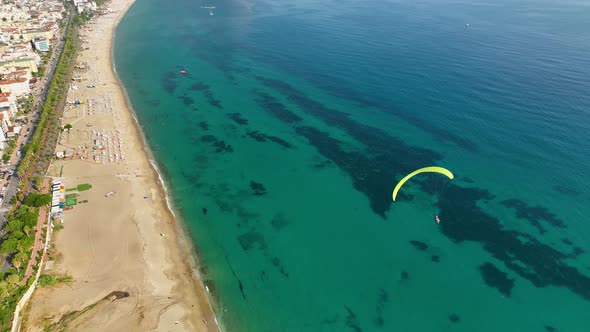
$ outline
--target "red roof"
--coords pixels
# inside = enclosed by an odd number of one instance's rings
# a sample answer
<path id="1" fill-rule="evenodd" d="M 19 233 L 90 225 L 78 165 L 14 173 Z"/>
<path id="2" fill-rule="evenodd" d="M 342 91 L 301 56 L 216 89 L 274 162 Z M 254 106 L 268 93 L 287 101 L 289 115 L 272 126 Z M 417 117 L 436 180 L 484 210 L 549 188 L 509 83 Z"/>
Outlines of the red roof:
<path id="1" fill-rule="evenodd" d="M 10 85 L 10 84 L 26 82 L 28 80 L 24 77 L 21 77 L 16 79 L 10 80 L 8 80 L 0 81 L 0 85 Z"/>

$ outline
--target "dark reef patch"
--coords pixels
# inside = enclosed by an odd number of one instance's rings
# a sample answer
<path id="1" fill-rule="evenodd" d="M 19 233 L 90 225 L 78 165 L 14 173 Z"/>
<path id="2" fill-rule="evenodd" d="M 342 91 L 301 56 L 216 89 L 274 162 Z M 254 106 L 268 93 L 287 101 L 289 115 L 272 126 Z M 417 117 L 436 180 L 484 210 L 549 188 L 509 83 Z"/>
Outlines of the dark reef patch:
<path id="1" fill-rule="evenodd" d="M 162 85 L 166 91 L 170 94 L 174 93 L 177 87 L 177 83 L 176 80 L 177 74 L 174 72 L 165 72 L 161 80 Z"/>
<path id="2" fill-rule="evenodd" d="M 337 85 L 327 84 L 325 79 L 320 82 L 315 81 L 320 87 L 328 90 L 332 94 L 339 97 L 356 102 L 362 106 L 382 110 L 390 114 L 393 114 L 403 120 L 417 128 L 429 133 L 435 138 L 440 141 L 450 142 L 469 151 L 477 152 L 479 148 L 474 142 L 460 135 L 436 126 L 424 120 L 413 111 L 400 109 L 395 103 L 389 99 L 376 97 L 374 94 L 370 97 L 352 88 L 348 88 L 340 84 Z M 266 80 L 269 78 L 259 77 L 259 79 Z M 276 80 L 272 80 L 284 84 L 286 83 Z"/>
<path id="3" fill-rule="evenodd" d="M 564 238 L 563 240 L 562 238 L 562 243 L 566 244 L 567 245 L 573 245 L 573 242 L 570 240 L 566 238 Z"/>
<path id="4" fill-rule="evenodd" d="M 202 212 L 205 216 L 206 215 L 208 211 L 207 208 L 202 208 Z"/>
<path id="5" fill-rule="evenodd" d="M 280 214 L 276 214 L 271 221 L 271 224 L 275 230 L 279 231 L 288 226 L 289 222 L 282 213 L 278 213 Z"/>
<path id="6" fill-rule="evenodd" d="M 202 91 L 209 90 L 210 88 L 210 86 L 202 82 L 198 82 L 193 84 L 192 84 L 189 89 L 193 91 Z"/>
<path id="7" fill-rule="evenodd" d="M 570 257 L 574 258 L 584 253 L 586 251 L 579 247 L 574 247 L 573 251 L 570 255 Z"/>
<path id="8" fill-rule="evenodd" d="M 431 257 L 431 261 L 434 262 L 438 263 L 439 261 L 440 263 L 440 256 L 438 255 L 432 255 Z"/>
<path id="9" fill-rule="evenodd" d="M 246 125 L 248 124 L 248 120 L 242 117 L 241 113 L 237 113 L 229 113 L 227 114 L 230 119 L 231 119 L 239 125 Z"/>
<path id="10" fill-rule="evenodd" d="M 336 324 L 339 320 L 339 316 L 337 314 L 335 317 L 331 318 L 327 318 L 321 321 L 320 324 L 321 325 L 332 325 Z"/>
<path id="11" fill-rule="evenodd" d="M 555 332 L 558 330 L 554 327 L 549 325 L 547 325 L 544 327 L 547 332 Z"/>
<path id="12" fill-rule="evenodd" d="M 410 240 L 409 243 L 411 244 L 417 249 L 421 251 L 423 251 L 427 250 L 429 246 L 425 243 L 420 241 L 414 240 Z"/>
<path id="13" fill-rule="evenodd" d="M 258 97 L 256 101 L 262 108 L 273 115 L 278 119 L 286 123 L 293 123 L 298 122 L 302 120 L 302 118 L 290 111 L 282 104 L 277 101 L 277 99 L 268 94 L 264 93 L 258 93 Z"/>
<path id="14" fill-rule="evenodd" d="M 287 278 L 289 277 L 289 275 L 286 270 L 284 266 L 278 257 L 273 257 L 271 260 L 272 265 L 276 267 L 283 276 Z"/>
<path id="15" fill-rule="evenodd" d="M 485 282 L 489 287 L 495 288 L 506 296 L 511 296 L 511 291 L 514 286 L 514 279 L 508 278 L 507 274 L 496 267 L 496 266 L 489 262 L 487 262 L 479 267 L 480 271 Z"/>
<path id="16" fill-rule="evenodd" d="M 460 319 L 459 315 L 458 315 L 454 313 L 448 316 L 449 321 L 453 323 L 456 323 L 460 321 Z"/>
<path id="17" fill-rule="evenodd" d="M 253 248 L 257 248 L 264 251 L 267 247 L 266 241 L 261 233 L 254 231 L 250 231 L 243 234 L 238 237 L 239 242 L 245 252 Z"/>
<path id="18" fill-rule="evenodd" d="M 367 196 L 373 211 L 378 215 L 385 219 L 385 214 L 391 204 L 391 182 L 382 180 L 399 178 L 399 172 L 395 170 L 417 168 L 413 166 L 407 166 L 406 161 L 413 163 L 422 160 L 422 164 L 432 164 L 434 154 L 430 154 L 420 149 L 408 149 L 414 152 L 400 151 L 397 159 L 393 150 L 403 149 L 404 143 L 399 142 L 385 148 L 382 140 L 375 137 L 374 145 L 367 145 L 370 152 L 343 150 L 342 143 L 325 132 L 312 127 L 297 127 L 296 132 L 307 139 L 323 156 L 331 160 L 351 177 L 354 188 Z M 358 128 L 359 131 L 367 130 L 369 136 L 373 135 L 375 130 L 371 128 Z M 367 142 L 373 140 L 368 137 Z M 400 171 L 405 174 L 409 172 Z"/>
<path id="19" fill-rule="evenodd" d="M 520 200 L 516 199 L 509 199 L 501 202 L 501 204 L 507 207 L 512 208 L 516 211 L 516 217 L 524 219 L 528 221 L 535 227 L 536 227 L 541 234 L 545 233 L 545 229 L 542 227 L 541 222 L 542 221 L 546 222 L 555 227 L 566 228 L 564 222 L 557 218 L 553 213 L 549 212 L 546 208 L 538 206 L 534 207 L 528 205 L 524 202 Z"/>
<path id="20" fill-rule="evenodd" d="M 193 104 L 194 103 L 194 99 L 186 95 L 184 95 L 177 97 L 185 104 L 183 105 L 189 106 Z"/>
<path id="21" fill-rule="evenodd" d="M 255 139 L 256 141 L 261 142 L 271 141 L 278 144 L 279 145 L 286 148 L 292 148 L 291 144 L 275 136 L 265 134 L 258 131 L 252 131 L 247 133 L 247 135 L 251 138 Z"/>
<path id="22" fill-rule="evenodd" d="M 378 293 L 377 297 L 376 310 L 376 317 L 374 320 L 375 326 L 381 328 L 383 327 L 385 322 L 383 316 L 383 309 L 386 303 L 388 302 L 389 298 L 388 294 L 385 290 L 381 288 Z"/>
<path id="23" fill-rule="evenodd" d="M 495 258 L 503 262 L 505 266 L 522 277 L 528 280 L 537 287 L 556 286 L 566 287 L 572 291 L 590 302 L 590 278 L 568 264 L 565 260 L 569 256 L 546 244 L 542 243 L 537 237 L 518 231 L 504 229 L 501 222 L 496 218 L 483 211 L 476 203 L 480 200 L 489 200 L 491 196 L 487 190 L 476 188 L 462 188 L 455 185 L 449 185 L 439 201 L 439 206 L 441 210 L 441 219 L 445 221 L 439 225 L 443 234 L 455 242 L 472 241 L 480 243 L 483 248 Z"/>
<path id="24" fill-rule="evenodd" d="M 330 160 L 322 160 L 324 161 L 320 161 L 313 164 L 313 167 L 317 169 L 323 169 L 328 167 L 333 164 L 332 163 Z"/>
<path id="25" fill-rule="evenodd" d="M 353 147 L 331 136 L 326 132 L 313 127 L 297 125 L 302 119 L 298 116 L 294 119 L 284 113 L 295 115 L 268 94 L 259 94 L 258 103 L 270 114 L 293 127 L 296 133 L 304 138 L 325 158 L 330 160 L 351 178 L 354 188 L 365 195 L 368 199 L 372 210 L 383 219 L 391 204 L 392 179 L 397 179 L 413 170 L 426 165 L 436 164 L 442 157 L 439 153 L 427 149 L 410 146 L 399 139 L 380 129 L 356 122 L 345 113 L 328 108 L 281 81 L 258 77 L 262 83 L 280 93 L 311 117 L 319 118 L 332 127 L 341 129 L 365 147 L 360 151 L 355 151 Z M 502 222 L 481 208 L 480 201 L 489 201 L 495 197 L 487 190 L 475 187 L 465 188 L 451 182 L 445 186 L 445 194 L 439 197 L 439 215 L 443 221 L 439 228 L 444 235 L 456 243 L 467 241 L 476 242 L 496 259 L 502 262 L 505 267 L 539 287 L 554 286 L 565 287 L 590 302 L 590 278 L 565 262 L 569 256 L 542 242 L 538 237 L 514 230 L 505 229 Z M 427 181 L 417 179 L 411 184 L 426 192 L 434 193 L 432 184 Z M 531 210 L 520 211 L 526 215 L 548 211 L 543 208 Z M 543 221 L 562 223 L 555 218 L 541 214 Z M 514 206 L 522 208 L 521 203 Z M 470 142 L 464 142 L 467 147 Z"/>
<path id="26" fill-rule="evenodd" d="M 468 177 L 463 177 L 461 180 L 466 183 L 474 183 L 474 180 Z"/>
<path id="27" fill-rule="evenodd" d="M 150 106 L 155 107 L 159 107 L 161 103 L 161 101 L 159 100 L 151 100 L 148 102 Z"/>
<path id="28" fill-rule="evenodd" d="M 362 332 L 362 330 L 359 324 L 355 313 L 347 306 L 345 306 L 346 312 L 347 310 L 346 321 L 346 325 L 352 330 L 356 332 Z"/>
<path id="29" fill-rule="evenodd" d="M 250 181 L 250 187 L 254 193 L 254 195 L 259 196 L 266 194 L 266 189 L 262 183 L 259 183 L 254 181 Z"/>
<path id="30" fill-rule="evenodd" d="M 233 147 L 230 145 L 225 143 L 224 141 L 220 140 L 213 135 L 205 135 L 201 136 L 200 140 L 205 143 L 209 143 L 215 148 L 215 152 L 217 153 L 224 152 L 233 152 Z"/>
<path id="31" fill-rule="evenodd" d="M 204 91 L 203 93 L 206 98 L 208 103 L 212 106 L 221 109 L 223 109 L 223 107 L 220 100 L 216 99 L 211 91 L 207 90 L 208 91 Z"/>
<path id="32" fill-rule="evenodd" d="M 198 122 L 200 123 L 198 124 L 201 129 L 205 131 L 209 129 L 209 125 L 204 121 L 200 121 L 202 122 Z"/>
<path id="33" fill-rule="evenodd" d="M 401 272 L 400 276 L 401 280 L 408 280 L 409 278 L 409 274 L 408 272 L 404 270 L 404 271 Z"/>

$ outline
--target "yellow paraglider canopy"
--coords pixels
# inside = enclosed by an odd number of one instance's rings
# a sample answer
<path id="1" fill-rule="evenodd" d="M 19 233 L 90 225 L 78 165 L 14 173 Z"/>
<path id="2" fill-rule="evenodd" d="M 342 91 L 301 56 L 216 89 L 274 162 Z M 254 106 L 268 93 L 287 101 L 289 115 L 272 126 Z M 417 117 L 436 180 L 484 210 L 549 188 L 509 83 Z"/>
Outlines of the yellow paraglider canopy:
<path id="1" fill-rule="evenodd" d="M 421 173 L 431 172 L 438 173 L 442 174 L 446 176 L 450 179 L 454 179 L 454 175 L 448 170 L 444 168 L 435 166 L 421 168 L 412 172 L 400 180 L 395 187 L 393 191 L 392 196 L 393 201 L 395 201 L 397 196 L 398 192 L 405 182 L 414 176 Z"/>

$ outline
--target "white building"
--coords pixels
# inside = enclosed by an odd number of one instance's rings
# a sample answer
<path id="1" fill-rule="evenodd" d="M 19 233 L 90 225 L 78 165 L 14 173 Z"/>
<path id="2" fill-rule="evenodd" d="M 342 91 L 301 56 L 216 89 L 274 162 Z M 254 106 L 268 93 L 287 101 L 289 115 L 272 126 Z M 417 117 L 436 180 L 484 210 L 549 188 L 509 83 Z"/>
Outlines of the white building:
<path id="1" fill-rule="evenodd" d="M 0 81 L 0 91 L 4 93 L 9 92 L 13 94 L 18 98 L 29 95 L 31 91 L 30 92 L 29 80 L 25 77 L 18 77 L 20 78 L 4 80 Z"/>
<path id="2" fill-rule="evenodd" d="M 11 118 L 15 116 L 16 116 L 18 110 L 17 105 L 17 100 L 14 94 L 10 92 L 1 92 L 0 95 L 0 112 L 6 112 L 9 117 Z"/>

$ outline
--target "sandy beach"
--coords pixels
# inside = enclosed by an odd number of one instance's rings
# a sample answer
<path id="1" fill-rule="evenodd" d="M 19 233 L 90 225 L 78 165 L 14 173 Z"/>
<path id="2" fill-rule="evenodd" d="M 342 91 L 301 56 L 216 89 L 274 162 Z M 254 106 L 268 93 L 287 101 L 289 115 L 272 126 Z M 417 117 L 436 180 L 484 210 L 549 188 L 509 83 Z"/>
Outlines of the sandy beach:
<path id="1" fill-rule="evenodd" d="M 73 210 L 65 211 L 63 219 L 63 229 L 54 233 L 53 248 L 59 254 L 44 273 L 72 276 L 73 282 L 47 288 L 38 288 L 28 306 L 21 330 L 40 331 L 49 326 L 51 330 L 100 331 L 218 331 L 204 285 L 190 268 L 191 257 L 172 215 L 167 208 L 164 192 L 144 148 L 142 136 L 136 125 L 122 89 L 112 69 L 111 49 L 114 28 L 134 0 L 112 0 L 108 6 L 113 12 L 97 17 L 80 30 L 83 48 L 78 56 L 79 69 L 73 74 L 81 79 L 68 94 L 68 100 L 82 100 L 84 104 L 67 106 L 62 124 L 71 123 L 73 128 L 61 136 L 56 152 L 70 149 L 75 157 L 54 162 L 48 174 L 69 188 L 85 183 L 93 185 L 90 190 L 78 192 L 78 203 Z"/>

